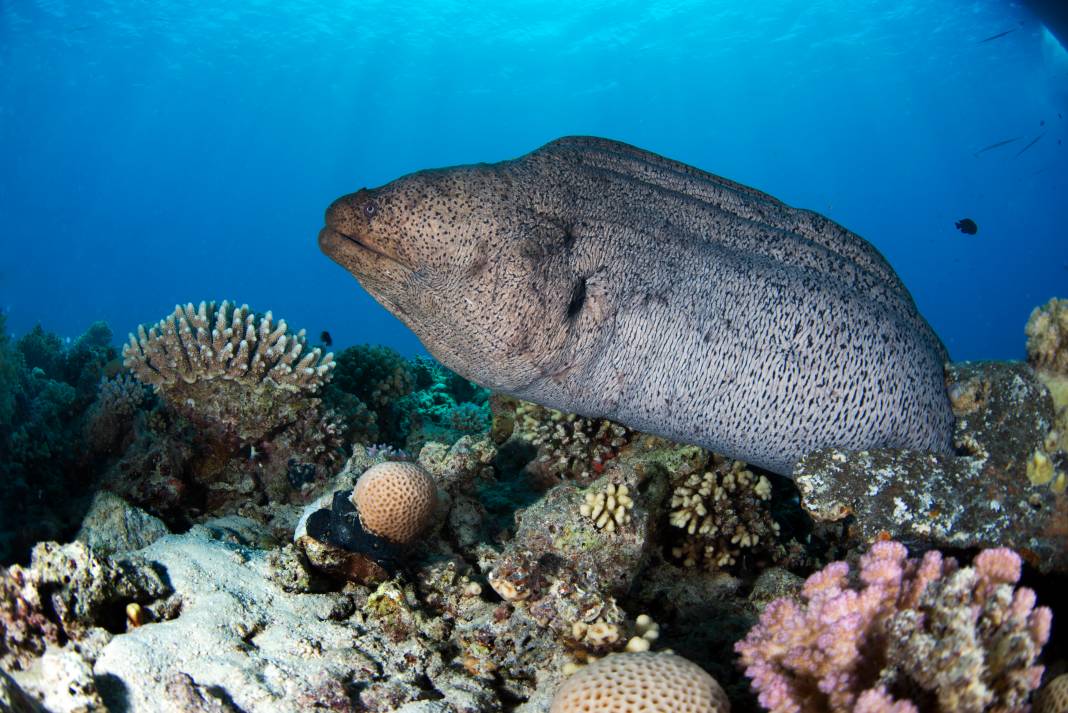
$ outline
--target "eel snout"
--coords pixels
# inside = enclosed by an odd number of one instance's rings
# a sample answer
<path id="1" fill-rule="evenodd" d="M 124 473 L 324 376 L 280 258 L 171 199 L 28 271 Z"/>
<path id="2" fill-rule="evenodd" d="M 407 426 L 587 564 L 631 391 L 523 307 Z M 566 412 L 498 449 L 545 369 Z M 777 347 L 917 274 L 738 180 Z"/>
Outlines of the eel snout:
<path id="1" fill-rule="evenodd" d="M 380 211 L 370 191 L 362 189 L 355 193 L 343 196 L 330 204 L 325 215 L 325 226 L 319 231 L 318 240 L 320 249 L 334 260 L 351 269 L 356 262 L 376 256 L 398 261 L 398 257 L 384 243 L 381 237 L 376 237 L 374 223 L 381 220 Z"/>

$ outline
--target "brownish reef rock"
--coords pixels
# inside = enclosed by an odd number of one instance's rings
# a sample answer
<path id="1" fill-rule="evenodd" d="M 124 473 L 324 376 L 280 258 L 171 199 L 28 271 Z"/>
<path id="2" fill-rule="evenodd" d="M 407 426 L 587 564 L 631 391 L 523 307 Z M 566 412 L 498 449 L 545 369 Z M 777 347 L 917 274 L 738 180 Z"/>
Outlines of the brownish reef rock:
<path id="1" fill-rule="evenodd" d="M 828 448 L 805 456 L 793 472 L 805 509 L 818 521 L 839 521 L 851 515 L 850 534 L 868 541 L 887 536 L 921 542 L 928 546 L 960 548 L 1007 546 L 1019 551 L 1028 563 L 1042 571 L 1068 571 L 1068 496 L 1065 492 L 1065 459 L 1053 440 L 1054 408 L 1050 393 L 1028 365 L 1018 362 L 969 362 L 949 366 L 946 380 L 956 416 L 955 443 L 959 455 L 948 456 L 894 449 L 846 452 Z"/>

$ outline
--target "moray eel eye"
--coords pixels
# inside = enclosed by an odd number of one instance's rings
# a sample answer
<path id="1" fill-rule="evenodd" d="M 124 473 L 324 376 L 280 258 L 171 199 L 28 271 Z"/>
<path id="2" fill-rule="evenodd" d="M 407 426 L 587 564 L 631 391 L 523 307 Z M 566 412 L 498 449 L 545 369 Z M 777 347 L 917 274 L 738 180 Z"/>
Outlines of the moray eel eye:
<path id="1" fill-rule="evenodd" d="M 377 210 L 377 206 L 374 201 L 369 201 L 363 205 L 363 211 L 366 217 L 370 218 L 374 216 Z"/>

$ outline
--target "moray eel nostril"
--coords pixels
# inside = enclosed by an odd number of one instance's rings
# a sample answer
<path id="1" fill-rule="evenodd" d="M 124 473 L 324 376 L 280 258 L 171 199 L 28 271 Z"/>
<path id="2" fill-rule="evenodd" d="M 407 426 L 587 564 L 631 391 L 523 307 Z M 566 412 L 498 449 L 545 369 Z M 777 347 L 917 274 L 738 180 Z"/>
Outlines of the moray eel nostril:
<path id="1" fill-rule="evenodd" d="M 429 351 L 453 370 L 490 388 L 566 411 L 613 419 L 633 428 L 692 443 L 788 476 L 800 456 L 818 448 L 864 449 L 886 447 L 950 452 L 953 418 L 942 375 L 947 353 L 887 261 L 866 241 L 817 213 L 790 207 L 762 192 L 626 144 L 593 137 L 566 137 L 515 160 L 423 171 L 338 199 L 330 209 L 321 249 L 349 270 L 371 294 L 415 331 Z M 326 233 L 330 228 L 357 239 L 355 243 Z"/>

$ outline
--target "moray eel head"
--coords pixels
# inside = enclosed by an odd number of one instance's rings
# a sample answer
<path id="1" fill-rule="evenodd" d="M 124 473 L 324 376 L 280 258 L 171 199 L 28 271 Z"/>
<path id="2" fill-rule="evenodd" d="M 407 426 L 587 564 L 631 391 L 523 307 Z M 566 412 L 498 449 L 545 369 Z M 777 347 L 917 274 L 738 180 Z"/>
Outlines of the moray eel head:
<path id="1" fill-rule="evenodd" d="M 363 288 L 414 331 L 432 354 L 452 370 L 491 388 L 516 394 L 531 382 L 567 369 L 583 354 L 574 337 L 584 326 L 587 336 L 602 332 L 591 322 L 604 314 L 588 308 L 595 292 L 576 266 L 572 251 L 573 237 L 544 213 L 525 206 L 512 169 L 507 163 L 424 171 L 405 176 L 379 188 L 361 190 L 337 199 L 329 208 L 318 240 L 321 250 L 355 276 Z"/>

